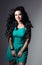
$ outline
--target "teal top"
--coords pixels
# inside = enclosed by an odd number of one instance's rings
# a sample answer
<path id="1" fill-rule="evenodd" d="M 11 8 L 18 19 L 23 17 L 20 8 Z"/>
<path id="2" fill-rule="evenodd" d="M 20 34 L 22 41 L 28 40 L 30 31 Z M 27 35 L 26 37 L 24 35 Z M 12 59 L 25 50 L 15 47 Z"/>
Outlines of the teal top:
<path id="1" fill-rule="evenodd" d="M 13 43 L 14 49 L 18 49 L 19 51 L 20 47 L 22 47 L 24 45 L 25 39 L 23 39 L 24 34 L 25 36 L 26 28 L 18 28 L 18 29 L 17 31 L 15 26 L 15 29 L 13 31 Z"/>
<path id="2" fill-rule="evenodd" d="M 26 28 L 18 28 L 18 30 L 16 30 L 16 27 L 14 28 L 12 35 L 13 35 L 13 46 L 16 53 L 17 54 L 23 46 L 25 42 L 25 39 L 23 37 L 25 35 L 25 32 L 26 32 Z M 10 49 L 10 45 L 8 45 L 7 53 L 6 53 L 6 57 L 8 61 L 14 60 L 15 61 L 17 57 L 13 57 Z M 27 55 L 28 52 L 27 51 L 23 53 L 23 56 L 21 58 L 18 58 L 19 61 L 24 62 L 26 61 Z M 25 49 L 28 50 L 28 47 Z M 15 59 L 15 60 L 14 59 Z M 23 60 L 24 59 L 24 60 Z"/>

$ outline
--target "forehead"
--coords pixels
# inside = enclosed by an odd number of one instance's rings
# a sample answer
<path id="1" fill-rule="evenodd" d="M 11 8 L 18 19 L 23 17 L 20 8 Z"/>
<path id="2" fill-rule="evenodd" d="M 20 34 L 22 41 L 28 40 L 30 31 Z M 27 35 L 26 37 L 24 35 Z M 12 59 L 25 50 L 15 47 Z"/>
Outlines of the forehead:
<path id="1" fill-rule="evenodd" d="M 22 11 L 19 10 L 15 11 L 15 14 L 20 14 L 21 12 Z"/>

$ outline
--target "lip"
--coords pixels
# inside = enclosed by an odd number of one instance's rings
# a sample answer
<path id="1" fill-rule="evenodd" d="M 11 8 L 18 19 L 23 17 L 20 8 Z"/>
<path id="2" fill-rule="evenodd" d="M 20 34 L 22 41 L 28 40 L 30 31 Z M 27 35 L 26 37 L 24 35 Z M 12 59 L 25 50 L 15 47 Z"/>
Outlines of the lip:
<path id="1" fill-rule="evenodd" d="M 20 18 L 17 18 L 17 20 L 20 20 Z"/>

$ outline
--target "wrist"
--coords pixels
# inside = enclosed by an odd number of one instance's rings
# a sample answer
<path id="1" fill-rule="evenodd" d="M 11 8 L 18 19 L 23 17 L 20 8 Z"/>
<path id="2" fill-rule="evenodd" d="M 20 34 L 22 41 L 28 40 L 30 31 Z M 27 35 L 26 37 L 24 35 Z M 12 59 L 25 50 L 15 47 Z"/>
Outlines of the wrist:
<path id="1" fill-rule="evenodd" d="M 15 49 L 13 48 L 10 49 L 11 51 Z"/>

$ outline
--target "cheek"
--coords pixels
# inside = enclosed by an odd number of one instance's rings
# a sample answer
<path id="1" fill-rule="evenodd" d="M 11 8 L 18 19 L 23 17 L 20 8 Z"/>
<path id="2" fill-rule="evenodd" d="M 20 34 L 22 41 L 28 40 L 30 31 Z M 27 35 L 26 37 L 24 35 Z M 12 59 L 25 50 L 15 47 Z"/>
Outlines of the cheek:
<path id="1" fill-rule="evenodd" d="M 20 16 L 20 19 L 22 19 L 22 16 Z"/>
<path id="2" fill-rule="evenodd" d="M 15 16 L 15 19 L 17 19 L 17 16 Z"/>

